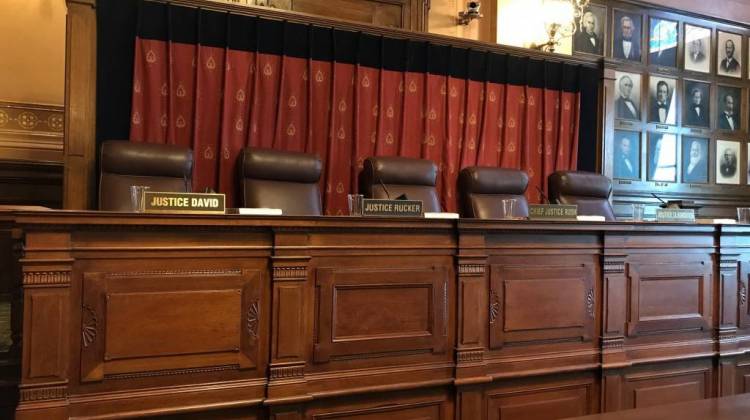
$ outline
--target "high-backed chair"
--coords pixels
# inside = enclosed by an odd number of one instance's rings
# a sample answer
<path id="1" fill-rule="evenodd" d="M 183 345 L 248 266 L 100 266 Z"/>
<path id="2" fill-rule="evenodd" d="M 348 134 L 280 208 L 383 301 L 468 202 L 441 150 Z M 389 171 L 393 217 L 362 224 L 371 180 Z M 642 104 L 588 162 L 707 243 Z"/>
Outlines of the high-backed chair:
<path id="1" fill-rule="evenodd" d="M 560 204 L 578 204 L 578 215 L 595 215 L 604 216 L 607 221 L 612 221 L 616 220 L 610 203 L 608 199 L 613 188 L 610 179 L 605 176 L 595 173 L 571 171 L 558 171 L 549 176 L 549 191 L 551 200 Z"/>
<path id="2" fill-rule="evenodd" d="M 470 218 L 493 219 L 511 216 L 516 217 L 528 217 L 528 204 L 524 194 L 528 185 L 529 177 L 524 171 L 491 167 L 481 167 L 476 166 L 465 168 L 459 173 L 458 188 L 461 199 L 462 217 Z M 504 199 L 515 199 L 512 215 L 505 215 L 501 204 Z"/>
<path id="3" fill-rule="evenodd" d="M 191 192 L 191 181 L 193 165 L 192 151 L 188 148 L 170 145 L 138 143 L 118 140 L 111 140 L 103 143 L 101 147 L 100 160 L 99 209 L 111 211 L 128 211 L 132 210 L 130 187 L 135 185 L 148 186 L 154 191 L 169 192 Z"/>
<path id="4" fill-rule="evenodd" d="M 437 174 L 437 167 L 432 161 L 428 160 L 400 157 L 369 157 L 364 162 L 364 166 L 359 176 L 359 192 L 368 198 L 384 199 L 388 198 L 395 199 L 402 195 L 411 200 L 422 200 L 424 212 L 440 212 L 441 208 L 435 186 Z"/>
<path id="5" fill-rule="evenodd" d="M 243 207 L 258 208 L 280 208 L 284 215 L 318 215 L 322 214 L 320 191 L 318 184 L 322 170 L 322 161 L 315 155 L 296 152 L 286 152 L 264 149 L 244 149 L 240 156 L 240 179 Z"/>

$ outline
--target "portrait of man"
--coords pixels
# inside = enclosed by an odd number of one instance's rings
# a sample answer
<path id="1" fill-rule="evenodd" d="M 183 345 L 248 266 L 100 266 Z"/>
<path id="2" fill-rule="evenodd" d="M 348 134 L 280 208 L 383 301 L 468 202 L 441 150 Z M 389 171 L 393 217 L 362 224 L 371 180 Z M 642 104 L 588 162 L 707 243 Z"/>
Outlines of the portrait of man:
<path id="1" fill-rule="evenodd" d="M 683 137 L 682 142 L 682 172 L 683 182 L 688 183 L 708 183 L 708 139 L 703 138 Z"/>
<path id="2" fill-rule="evenodd" d="M 619 11 L 615 11 L 614 16 L 613 57 L 620 59 L 624 59 L 634 61 L 641 61 L 641 16 L 637 14 L 627 13 Z"/>
<path id="3" fill-rule="evenodd" d="M 685 116 L 684 125 L 707 128 L 709 127 L 709 119 L 710 111 L 709 107 L 710 99 L 710 84 L 686 80 L 684 87 L 685 91 L 684 98 L 684 110 Z"/>
<path id="4" fill-rule="evenodd" d="M 672 134 L 649 133 L 648 148 L 648 180 L 653 181 L 657 181 L 676 182 L 676 136 Z"/>
<path id="5" fill-rule="evenodd" d="M 677 22 L 658 18 L 650 18 L 649 55 L 649 63 L 653 65 L 672 67 L 676 67 L 676 60 L 678 35 Z"/>
<path id="6" fill-rule="evenodd" d="M 742 74 L 741 69 L 741 54 L 742 38 L 740 35 L 719 31 L 718 36 L 717 57 L 718 61 L 717 70 L 718 75 L 740 78 Z"/>
<path id="7" fill-rule="evenodd" d="M 739 184 L 739 177 L 738 158 L 740 154 L 740 143 L 731 141 L 717 140 L 716 145 L 716 184 Z"/>
<path id="8" fill-rule="evenodd" d="M 667 78 L 653 77 L 650 80 L 649 92 L 650 90 L 650 103 L 649 122 L 653 122 L 663 124 L 676 124 L 676 118 L 675 93 L 676 80 Z"/>
<path id="9" fill-rule="evenodd" d="M 640 133 L 620 130 L 615 130 L 615 141 L 613 177 L 623 179 L 640 179 Z"/>
<path id="10" fill-rule="evenodd" d="M 581 52 L 590 54 L 603 55 L 603 36 L 605 32 L 604 25 L 606 13 L 606 7 L 591 4 L 585 9 L 580 26 L 574 34 L 573 43 L 574 52 Z"/>
<path id="11" fill-rule="evenodd" d="M 711 30 L 706 28 L 685 24 L 685 31 L 684 65 L 686 70 L 694 71 L 704 73 L 710 73 L 711 51 Z"/>
<path id="12" fill-rule="evenodd" d="M 621 119 L 636 120 L 640 120 L 640 103 L 641 75 L 632 73 L 616 72 L 615 76 L 616 78 L 615 84 L 617 93 L 617 98 L 615 101 L 615 108 L 616 118 Z"/>
<path id="13" fill-rule="evenodd" d="M 742 125 L 740 117 L 741 113 L 741 92 L 740 88 L 727 86 L 718 86 L 718 111 L 717 124 L 719 129 L 733 131 L 740 130 Z"/>

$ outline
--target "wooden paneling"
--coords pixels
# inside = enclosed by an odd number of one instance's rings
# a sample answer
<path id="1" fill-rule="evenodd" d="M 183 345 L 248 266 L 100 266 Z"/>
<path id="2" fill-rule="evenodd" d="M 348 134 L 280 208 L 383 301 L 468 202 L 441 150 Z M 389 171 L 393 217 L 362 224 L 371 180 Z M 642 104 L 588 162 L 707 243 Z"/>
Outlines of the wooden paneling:
<path id="1" fill-rule="evenodd" d="M 13 333 L 23 340 L 19 418 L 46 418 L 175 415 L 187 410 L 234 419 L 231 408 L 248 407 L 247 416 L 266 415 L 279 419 L 328 418 L 483 419 L 556 418 L 728 395 L 749 390 L 748 335 L 734 317 L 743 301 L 733 273 L 744 273 L 750 230 L 742 226 L 627 224 L 563 224 L 469 220 L 452 221 L 336 218 L 255 218 L 73 212 L 14 212 L 0 213 L 3 229 L 23 241 L 22 276 L 23 301 L 13 311 L 23 315 L 23 329 Z"/>
<path id="2" fill-rule="evenodd" d="M 448 304 L 447 300 L 448 286 L 447 272 L 436 268 L 411 269 L 345 269 L 319 268 L 316 275 L 319 292 L 319 317 L 316 327 L 318 338 L 315 348 L 315 361 L 320 362 L 328 361 L 332 357 L 341 357 L 382 353 L 424 351 L 443 352 L 447 344 Z"/>
<path id="3" fill-rule="evenodd" d="M 401 28 L 419 31 L 425 30 L 426 13 L 427 7 L 426 0 L 330 0 L 323 2 L 315 0 L 250 0 L 250 4 L 269 7 L 350 21 L 372 24 L 378 26 Z"/>
<path id="4" fill-rule="evenodd" d="M 597 412 L 597 401 L 598 393 L 596 381 L 592 376 L 567 377 L 563 376 L 555 378 L 541 378 L 533 380 L 511 382 L 498 388 L 491 388 L 486 393 L 486 404 L 487 420 L 557 419 L 587 415 Z"/>

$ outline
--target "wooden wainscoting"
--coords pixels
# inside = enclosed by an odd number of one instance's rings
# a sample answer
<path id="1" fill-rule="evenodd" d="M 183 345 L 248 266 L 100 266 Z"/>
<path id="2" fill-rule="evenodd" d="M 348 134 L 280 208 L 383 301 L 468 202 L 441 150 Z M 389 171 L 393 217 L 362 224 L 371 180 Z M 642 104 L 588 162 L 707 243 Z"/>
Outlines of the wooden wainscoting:
<path id="1" fill-rule="evenodd" d="M 62 176 L 64 111 L 62 106 L 57 106 L 4 102 L 0 102 L 0 204 L 38 205 L 60 209 L 62 202 Z"/>

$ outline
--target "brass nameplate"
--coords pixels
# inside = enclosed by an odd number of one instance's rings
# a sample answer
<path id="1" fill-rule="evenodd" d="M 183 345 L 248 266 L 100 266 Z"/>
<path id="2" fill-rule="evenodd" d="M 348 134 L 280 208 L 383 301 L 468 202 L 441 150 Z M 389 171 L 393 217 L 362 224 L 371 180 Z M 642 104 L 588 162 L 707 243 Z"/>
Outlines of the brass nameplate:
<path id="1" fill-rule="evenodd" d="M 152 192 L 148 191 L 144 193 L 144 212 L 149 213 L 175 213 L 198 214 L 225 214 L 225 194 L 187 193 L 161 192 Z"/>
<path id="2" fill-rule="evenodd" d="M 664 209 L 658 208 L 660 209 L 656 209 L 656 218 L 657 222 L 667 222 L 690 223 L 695 223 L 695 213 L 694 209 L 678 209 L 668 208 Z"/>
<path id="3" fill-rule="evenodd" d="M 423 214 L 423 203 L 419 200 L 398 200 L 376 199 L 364 199 L 362 205 L 362 212 L 363 216 L 385 217 L 421 217 Z"/>
<path id="4" fill-rule="evenodd" d="M 567 221 L 577 221 L 577 205 L 555 205 L 533 204 L 529 206 L 529 220 L 544 220 Z"/>
<path id="5" fill-rule="evenodd" d="M 657 130 L 668 130 L 669 128 L 669 126 L 667 125 L 662 125 L 658 124 L 655 126 Z"/>

